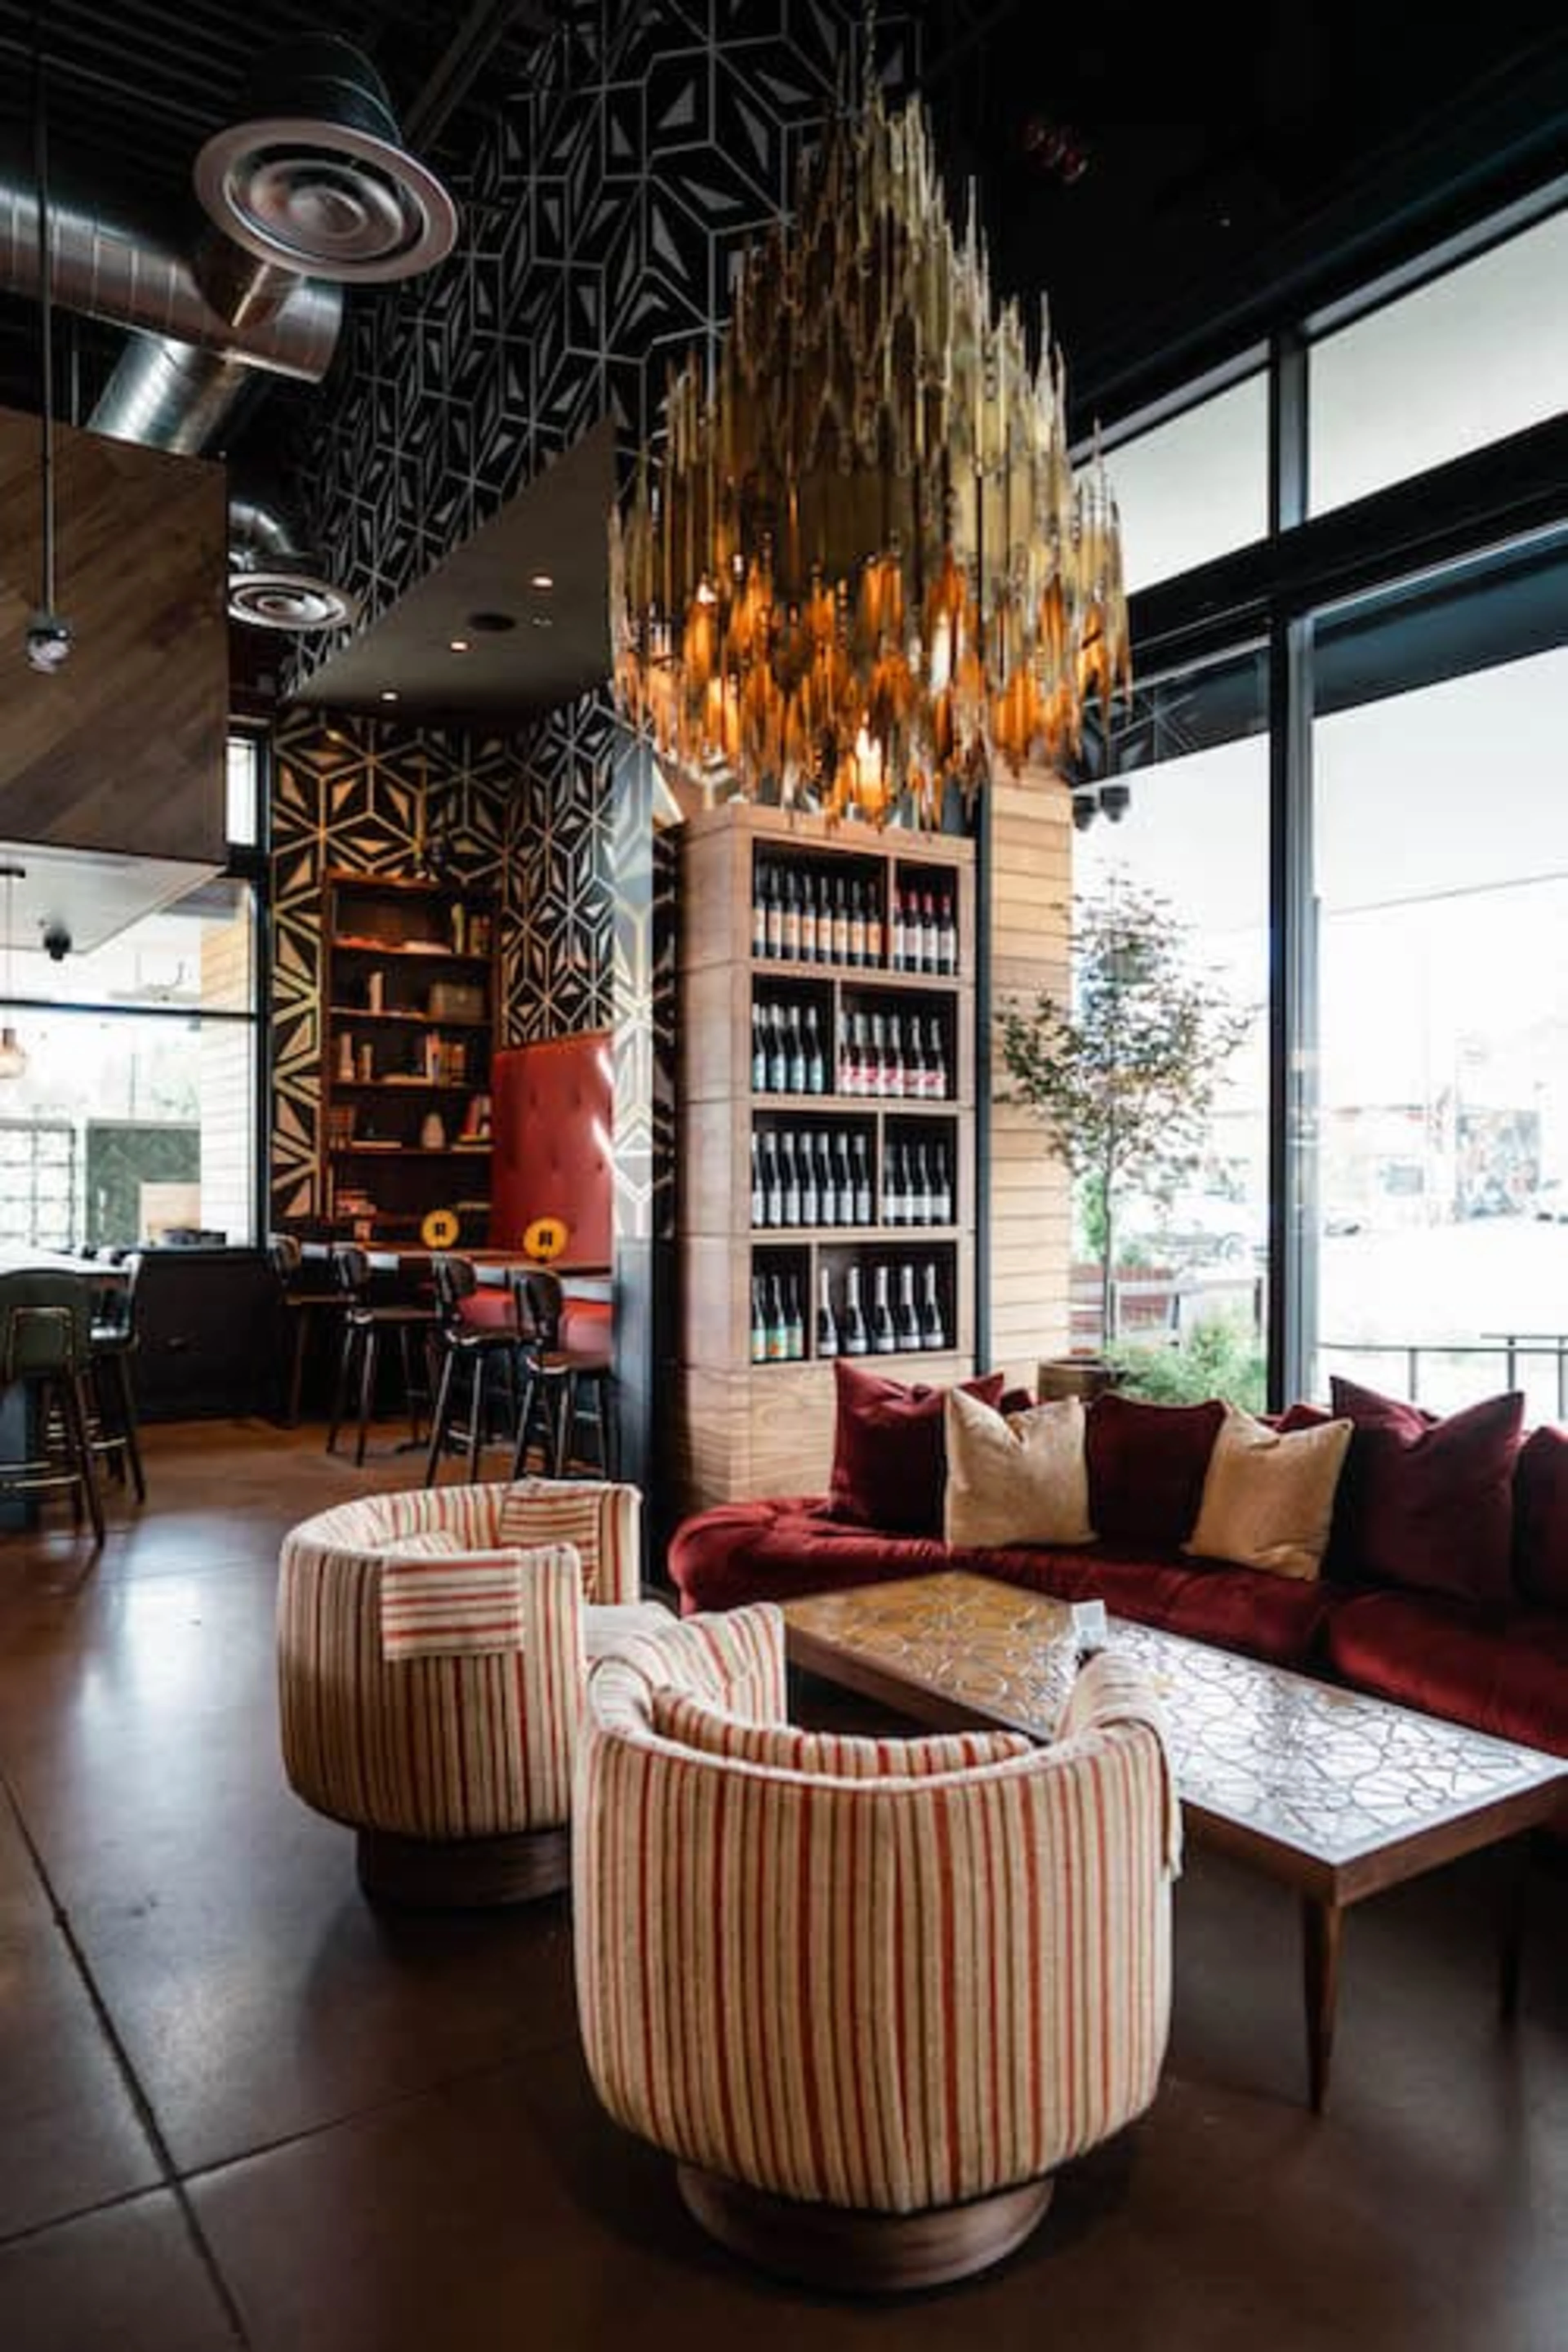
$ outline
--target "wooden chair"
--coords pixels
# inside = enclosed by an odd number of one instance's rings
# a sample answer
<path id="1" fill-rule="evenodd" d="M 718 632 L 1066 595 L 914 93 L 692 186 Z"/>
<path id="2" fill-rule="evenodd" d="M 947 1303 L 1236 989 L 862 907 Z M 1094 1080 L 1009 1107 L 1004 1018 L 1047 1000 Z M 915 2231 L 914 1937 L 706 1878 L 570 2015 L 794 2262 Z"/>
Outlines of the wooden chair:
<path id="1" fill-rule="evenodd" d="M 424 1386 L 416 1373 L 416 1339 L 423 1355 L 437 1328 L 437 1317 L 434 1306 L 405 1300 L 379 1301 L 373 1299 L 368 1254 L 357 1245 L 340 1244 L 334 1248 L 331 1260 L 343 1307 L 343 1336 L 326 1450 L 333 1453 L 350 1397 L 357 1389 L 358 1418 L 355 1463 L 363 1465 L 368 1423 L 374 1410 L 380 1343 L 384 1333 L 397 1339 L 413 1443 L 421 1444 L 417 1405 L 421 1394 L 428 1400 L 428 1370 Z"/>
<path id="2" fill-rule="evenodd" d="M 424 1484 L 428 1488 L 437 1483 L 441 1457 L 454 1433 L 455 1416 L 466 1384 L 468 1479 L 478 1480 L 487 1418 L 487 1381 L 491 1366 L 498 1367 L 509 1408 L 509 1427 L 515 1427 L 519 1412 L 518 1334 L 514 1316 L 499 1324 L 470 1320 L 465 1307 L 478 1292 L 478 1276 L 471 1260 L 458 1254 L 436 1253 L 431 1263 L 438 1319 L 437 1327 L 441 1364 Z"/>
<path id="3" fill-rule="evenodd" d="M 94 1286 L 90 1307 L 89 1370 L 91 1393 L 96 1408 L 95 1450 L 111 1458 L 117 1476 L 123 1481 L 128 1468 L 138 1503 L 146 1499 L 146 1484 L 139 1440 L 139 1421 L 131 1363 L 137 1348 L 137 1296 L 142 1260 L 140 1253 L 132 1252 L 123 1263 L 123 1270 Z"/>
<path id="4" fill-rule="evenodd" d="M 595 1429 L 598 1453 L 595 1474 L 611 1477 L 614 1448 L 611 1388 L 615 1370 L 609 1350 L 595 1339 L 584 1339 L 572 1334 L 561 1278 L 544 1268 L 528 1268 L 512 1276 L 524 1387 L 511 1474 L 521 1476 L 537 1417 L 542 1417 L 545 1465 L 550 1475 L 570 1475 L 575 1433 L 584 1422 Z"/>
<path id="5" fill-rule="evenodd" d="M 68 1488 L 79 1526 L 84 1501 L 97 1544 L 102 1545 L 105 1528 L 89 1423 L 87 1387 L 90 1360 L 90 1285 L 82 1275 L 64 1271 L 20 1269 L 0 1275 L 0 1389 L 21 1389 L 26 1427 L 26 1452 L 0 1463 L 0 1492 L 25 1494 Z M 51 1455 L 51 1440 L 58 1437 L 59 1452 Z"/>
<path id="6" fill-rule="evenodd" d="M 339 1321 L 344 1310 L 344 1295 L 327 1266 L 320 1277 L 307 1271 L 301 1246 L 295 1235 L 279 1233 L 269 1236 L 268 1255 L 278 1281 L 280 1307 L 292 1329 L 288 1350 L 289 1366 L 285 1415 L 286 1426 L 299 1425 L 304 1370 L 318 1316 Z"/>

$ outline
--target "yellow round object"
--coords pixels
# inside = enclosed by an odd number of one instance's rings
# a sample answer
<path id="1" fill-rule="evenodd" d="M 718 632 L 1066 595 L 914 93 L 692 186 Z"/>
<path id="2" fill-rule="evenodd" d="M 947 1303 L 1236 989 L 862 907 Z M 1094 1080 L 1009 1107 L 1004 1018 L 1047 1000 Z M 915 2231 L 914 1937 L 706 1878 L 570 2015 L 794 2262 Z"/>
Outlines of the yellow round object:
<path id="1" fill-rule="evenodd" d="M 569 1229 L 562 1220 L 551 1217 L 542 1217 L 531 1222 L 523 1234 L 523 1247 L 526 1255 L 545 1263 L 559 1255 L 563 1250 L 569 1237 Z"/>
<path id="2" fill-rule="evenodd" d="M 458 1215 L 450 1209 L 442 1208 L 431 1211 L 423 1219 L 420 1230 L 422 1241 L 426 1247 L 433 1249 L 447 1248 L 458 1240 L 460 1227 Z"/>

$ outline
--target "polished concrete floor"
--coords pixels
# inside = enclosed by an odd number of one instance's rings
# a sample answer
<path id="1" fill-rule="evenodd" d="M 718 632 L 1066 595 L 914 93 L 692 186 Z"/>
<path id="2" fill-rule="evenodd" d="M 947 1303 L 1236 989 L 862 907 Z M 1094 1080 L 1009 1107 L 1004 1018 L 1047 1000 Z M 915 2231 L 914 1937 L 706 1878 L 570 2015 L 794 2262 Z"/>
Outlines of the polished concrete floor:
<path id="1" fill-rule="evenodd" d="M 1465 1864 L 1370 1903 L 1349 1925 L 1334 2095 L 1323 2119 L 1305 2110 L 1295 1915 L 1288 1896 L 1231 1867 L 1194 1856 L 1177 1895 L 1177 2013 L 1161 2096 L 1136 2127 L 1065 2173 L 1042 2231 L 1004 2267 L 967 2286 L 879 2307 L 832 2302 L 766 2282 L 706 2242 L 681 2210 L 667 2163 L 616 2129 L 596 2107 L 577 2052 L 564 1900 L 518 1916 L 401 1916 L 374 1912 L 356 1892 L 350 1836 L 292 1800 L 278 1766 L 270 1647 L 273 1570 L 280 1531 L 333 1498 L 418 1477 L 385 1430 L 363 1472 L 323 1456 L 321 1433 L 247 1422 L 149 1432 L 150 1500 L 140 1513 L 114 1496 L 110 1538 L 96 1559 L 52 1506 L 45 1532 L 0 1541 L 0 2352 L 498 2352 L 498 2347 L 744 2347 L 747 2352 L 1104 2346 L 1137 2352 L 1295 2352 L 1351 2346 L 1406 2352 L 1563 2352 L 1568 2346 L 1568 1885 L 1542 1883 L 1518 2027 L 1505 2033 L 1493 2006 L 1492 1868 Z"/>

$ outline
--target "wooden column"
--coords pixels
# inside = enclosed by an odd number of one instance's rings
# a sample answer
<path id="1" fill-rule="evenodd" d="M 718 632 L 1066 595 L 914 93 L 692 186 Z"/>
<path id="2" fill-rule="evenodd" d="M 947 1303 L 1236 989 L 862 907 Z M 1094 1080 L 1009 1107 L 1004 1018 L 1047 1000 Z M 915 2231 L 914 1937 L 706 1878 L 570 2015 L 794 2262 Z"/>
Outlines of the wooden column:
<path id="1" fill-rule="evenodd" d="M 990 1221 L 990 1365 L 1005 1370 L 1010 1381 L 1033 1386 L 1039 1359 L 1066 1350 L 1069 1332 L 1070 1204 L 1067 1171 L 1046 1150 L 1040 1120 L 1032 1110 L 993 1098 L 987 1209 Z M 1042 989 L 1065 992 L 1068 980 L 1073 832 L 1068 792 L 1057 776 L 1040 768 L 989 785 L 984 796 L 990 897 L 991 995 L 994 1020 L 1011 999 L 1030 1004 Z M 995 1094 L 1005 1094 L 1007 1080 L 998 1047 L 993 1046 Z"/>

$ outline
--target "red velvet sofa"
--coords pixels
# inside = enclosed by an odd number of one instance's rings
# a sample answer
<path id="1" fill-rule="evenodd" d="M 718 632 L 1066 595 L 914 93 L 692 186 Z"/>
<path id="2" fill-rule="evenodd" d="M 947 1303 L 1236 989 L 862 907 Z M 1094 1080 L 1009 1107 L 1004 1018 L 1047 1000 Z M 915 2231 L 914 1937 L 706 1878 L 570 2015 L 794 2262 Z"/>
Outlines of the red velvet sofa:
<path id="1" fill-rule="evenodd" d="M 1224 1408 L 1138 1405 L 1112 1394 L 1089 1408 L 1086 1442 L 1095 1543 L 1071 1548 L 961 1549 L 904 1526 L 890 1531 L 842 1513 L 842 1496 L 793 1496 L 723 1504 L 686 1519 L 673 1536 L 668 1563 L 686 1613 L 858 1585 L 957 1566 L 1071 1601 L 1099 1597 L 1109 1612 L 1333 1680 L 1568 1756 L 1568 1428 L 1521 1429 L 1519 1397 L 1490 1400 L 1443 1422 L 1336 1382 L 1336 1408 L 1362 1398 L 1336 1500 L 1333 1529 L 1319 1579 L 1305 1580 L 1188 1556 L 1180 1549 L 1196 1517 L 1207 1454 Z M 1420 1458 L 1412 1427 L 1436 1440 L 1419 1479 L 1396 1466 Z M 1312 1407 L 1292 1407 L 1285 1427 L 1324 1416 Z"/>

